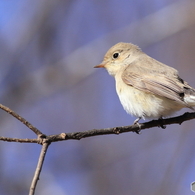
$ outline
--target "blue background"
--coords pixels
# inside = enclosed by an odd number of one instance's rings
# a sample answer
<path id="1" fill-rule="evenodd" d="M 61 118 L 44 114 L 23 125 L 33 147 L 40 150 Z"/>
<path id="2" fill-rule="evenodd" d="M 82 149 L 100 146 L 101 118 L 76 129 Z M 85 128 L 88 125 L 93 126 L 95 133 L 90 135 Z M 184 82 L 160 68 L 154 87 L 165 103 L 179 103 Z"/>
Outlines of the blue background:
<path id="1" fill-rule="evenodd" d="M 151 0 L 145 1 L 107 0 L 103 1 L 93 0 L 68 1 L 58 0 L 1 0 L 0 5 L 0 102 L 11 108 L 25 118 L 45 134 L 58 134 L 64 132 L 73 132 L 119 126 L 131 125 L 135 118 L 125 113 L 116 95 L 114 79 L 108 75 L 106 70 L 92 68 L 101 62 L 105 53 L 110 47 L 118 42 L 131 42 L 138 45 L 146 53 L 154 58 L 179 70 L 181 77 L 195 87 L 195 67 L 194 63 L 195 59 L 195 1 L 189 0 Z M 83 139 L 79 141 L 68 141 L 53 143 L 49 148 L 38 185 L 35 194 L 48 195 L 52 194 L 65 195 L 109 195 L 118 194 L 122 195 L 139 194 L 151 195 L 178 194 L 193 194 L 190 189 L 191 182 L 195 181 L 195 159 L 194 152 L 195 122 L 191 120 L 180 125 L 170 125 L 165 129 L 155 128 L 143 131 L 141 135 L 130 133 L 119 135 L 100 136 Z M 18 194 L 22 195 L 28 193 L 39 155 L 42 146 L 36 144 L 12 143 L 0 141 L 0 195 Z M 0 115 L 0 136 L 23 138 L 36 138 L 33 133 L 17 120 L 1 110 Z M 183 109 L 178 115 L 191 110 Z"/>

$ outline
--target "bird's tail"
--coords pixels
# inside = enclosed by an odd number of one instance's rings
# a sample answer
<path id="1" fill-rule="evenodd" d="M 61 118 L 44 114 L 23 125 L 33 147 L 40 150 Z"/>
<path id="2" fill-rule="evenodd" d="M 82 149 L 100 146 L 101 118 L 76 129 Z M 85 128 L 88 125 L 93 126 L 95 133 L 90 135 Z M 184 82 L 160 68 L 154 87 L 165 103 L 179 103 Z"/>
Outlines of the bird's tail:
<path id="1" fill-rule="evenodd" d="M 185 93 L 184 91 L 185 97 L 184 95 L 184 100 L 189 107 L 195 107 L 195 89 L 191 88 L 185 88 Z"/>

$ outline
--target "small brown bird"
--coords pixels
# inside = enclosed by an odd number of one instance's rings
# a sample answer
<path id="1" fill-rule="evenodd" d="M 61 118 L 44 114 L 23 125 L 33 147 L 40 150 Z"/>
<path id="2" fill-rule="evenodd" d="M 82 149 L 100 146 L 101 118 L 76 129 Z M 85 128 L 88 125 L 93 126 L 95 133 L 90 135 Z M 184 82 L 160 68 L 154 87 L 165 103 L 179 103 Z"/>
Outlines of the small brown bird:
<path id="1" fill-rule="evenodd" d="M 185 107 L 193 109 L 195 105 L 195 90 L 186 82 L 179 77 L 177 70 L 162 63 L 152 58 L 143 52 L 141 50 L 139 47 L 130 43 L 122 43 L 122 42 L 115 45 L 109 49 L 105 55 L 103 62 L 99 65 L 95 66 L 95 68 L 106 68 L 106 69 L 110 75 L 114 76 L 116 83 L 116 90 L 119 97 L 120 101 L 127 113 L 138 117 L 134 122 L 134 124 L 138 123 L 141 118 L 161 118 L 170 115 L 179 110 Z"/>

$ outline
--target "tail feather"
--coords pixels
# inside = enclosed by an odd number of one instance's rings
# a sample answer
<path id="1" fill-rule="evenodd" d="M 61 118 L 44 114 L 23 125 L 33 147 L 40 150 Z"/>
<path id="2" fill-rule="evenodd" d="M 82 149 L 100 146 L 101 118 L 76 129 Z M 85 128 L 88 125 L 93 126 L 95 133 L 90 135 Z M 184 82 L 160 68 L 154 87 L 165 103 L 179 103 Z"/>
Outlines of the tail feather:
<path id="1" fill-rule="evenodd" d="M 185 88 L 185 93 L 184 91 L 185 97 L 184 95 L 184 100 L 187 104 L 188 105 L 191 107 L 194 107 L 195 105 L 195 89 L 191 88 Z"/>

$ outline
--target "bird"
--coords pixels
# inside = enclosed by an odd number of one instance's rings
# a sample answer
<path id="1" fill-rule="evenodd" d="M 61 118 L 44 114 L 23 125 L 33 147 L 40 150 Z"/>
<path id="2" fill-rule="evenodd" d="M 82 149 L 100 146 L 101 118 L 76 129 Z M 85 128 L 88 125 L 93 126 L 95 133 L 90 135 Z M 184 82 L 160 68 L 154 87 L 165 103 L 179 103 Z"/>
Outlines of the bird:
<path id="1" fill-rule="evenodd" d="M 103 60 L 101 64 L 95 66 L 94 68 L 105 68 L 109 74 L 115 78 L 116 91 L 118 95 L 120 101 L 125 111 L 129 114 L 138 118 L 133 123 L 139 125 L 139 119 L 162 119 L 175 113 L 183 108 L 189 108 L 193 110 L 193 108 L 195 105 L 195 89 L 193 88 L 185 81 L 180 77 L 177 70 L 156 60 L 145 53 L 136 45 L 129 43 L 120 42 L 110 48 L 105 55 Z"/>

